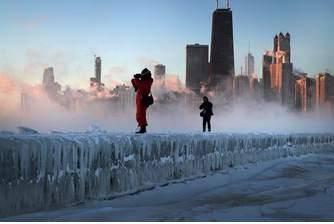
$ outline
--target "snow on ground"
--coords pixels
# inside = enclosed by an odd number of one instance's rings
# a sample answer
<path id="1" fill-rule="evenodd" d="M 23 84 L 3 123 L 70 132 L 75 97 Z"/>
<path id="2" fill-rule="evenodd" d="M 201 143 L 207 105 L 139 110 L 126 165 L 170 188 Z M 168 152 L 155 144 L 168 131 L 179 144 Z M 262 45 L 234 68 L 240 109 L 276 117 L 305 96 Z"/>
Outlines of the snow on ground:
<path id="1" fill-rule="evenodd" d="M 0 221 L 182 221 L 186 220 L 195 221 L 243 221 L 247 220 L 258 221 L 268 220 L 273 221 L 334 221 L 334 152 L 324 154 L 310 154 L 296 158 L 292 157 L 265 162 L 255 165 L 245 165 L 216 172 L 199 179 L 177 182 L 164 186 L 157 187 L 152 190 L 105 201 L 93 201 L 74 207 L 65 208 L 60 210 L 35 213 L 6 218 Z"/>

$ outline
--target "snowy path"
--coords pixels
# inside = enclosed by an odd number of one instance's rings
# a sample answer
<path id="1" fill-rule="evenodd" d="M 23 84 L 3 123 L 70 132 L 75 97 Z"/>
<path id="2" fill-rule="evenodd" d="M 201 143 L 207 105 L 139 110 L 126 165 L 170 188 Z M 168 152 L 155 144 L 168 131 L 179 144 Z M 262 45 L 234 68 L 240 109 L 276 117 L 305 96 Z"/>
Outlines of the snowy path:
<path id="1" fill-rule="evenodd" d="M 203 178 L 159 187 L 152 190 L 107 201 L 101 201 L 89 202 L 79 206 L 53 211 L 35 213 L 18 216 L 0 220 L 1 221 L 129 221 L 178 221 L 187 220 L 216 221 L 273 220 L 280 220 L 285 221 L 290 220 L 329 220 L 334 221 L 334 153 L 327 154 L 312 154 L 295 158 L 281 159 L 262 163 L 256 166 L 252 165 L 243 166 L 216 173 Z"/>

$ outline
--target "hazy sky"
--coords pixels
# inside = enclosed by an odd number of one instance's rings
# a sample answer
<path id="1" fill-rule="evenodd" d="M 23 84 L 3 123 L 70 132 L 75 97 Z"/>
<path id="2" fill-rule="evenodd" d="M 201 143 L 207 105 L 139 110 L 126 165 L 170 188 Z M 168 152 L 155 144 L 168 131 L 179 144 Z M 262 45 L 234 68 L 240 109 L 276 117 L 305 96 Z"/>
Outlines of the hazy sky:
<path id="1" fill-rule="evenodd" d="M 0 72 L 7 74 L 31 83 L 38 83 L 42 78 L 43 67 L 54 66 L 56 78 L 59 82 L 73 86 L 88 87 L 89 77 L 93 75 L 93 60 L 94 54 L 102 56 L 102 77 L 108 86 L 110 79 L 127 80 L 146 65 L 158 62 L 167 65 L 167 73 L 179 75 L 183 82 L 185 77 L 185 45 L 194 43 L 209 44 L 211 36 L 211 27 L 212 13 L 215 7 L 214 0 L 89 0 L 0 0 Z M 334 0 L 231 0 L 234 23 L 234 39 L 236 68 L 237 74 L 244 63 L 244 58 L 248 50 L 248 42 L 251 41 L 251 51 L 255 56 L 257 72 L 261 74 L 261 65 L 262 55 L 265 50 L 273 47 L 273 38 L 276 33 L 290 31 L 292 38 L 292 61 L 295 67 L 312 75 L 327 70 L 334 72 Z"/>

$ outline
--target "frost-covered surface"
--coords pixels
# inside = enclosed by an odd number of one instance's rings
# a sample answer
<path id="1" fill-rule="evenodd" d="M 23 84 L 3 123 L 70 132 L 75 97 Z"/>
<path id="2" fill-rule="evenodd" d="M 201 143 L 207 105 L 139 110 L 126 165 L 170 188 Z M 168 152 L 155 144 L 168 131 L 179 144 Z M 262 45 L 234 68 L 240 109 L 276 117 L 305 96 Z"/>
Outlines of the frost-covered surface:
<path id="1" fill-rule="evenodd" d="M 21 127 L 17 127 L 18 130 L 20 134 L 36 134 L 40 133 L 38 131 L 28 127 L 19 126 Z"/>
<path id="2" fill-rule="evenodd" d="M 243 165 L 221 171 L 213 172 L 203 178 L 199 178 L 162 186 L 158 186 L 152 190 L 107 201 L 91 201 L 78 206 L 34 213 L 0 219 L 0 221 L 334 221 L 334 152 L 324 154 L 310 154 L 298 157 L 291 157 L 254 164 Z"/>
<path id="3" fill-rule="evenodd" d="M 150 188 L 154 186 L 185 178 L 200 176 L 209 172 L 237 165 L 271 160 L 284 157 L 300 155 L 315 152 L 334 151 L 334 134 L 304 134 L 282 135 L 258 134 L 157 134 L 137 135 L 115 134 L 100 132 L 73 134 L 56 133 L 52 134 L 12 134 L 0 133 L 0 216 L 6 216 L 83 202 L 89 199 L 108 199 Z"/>

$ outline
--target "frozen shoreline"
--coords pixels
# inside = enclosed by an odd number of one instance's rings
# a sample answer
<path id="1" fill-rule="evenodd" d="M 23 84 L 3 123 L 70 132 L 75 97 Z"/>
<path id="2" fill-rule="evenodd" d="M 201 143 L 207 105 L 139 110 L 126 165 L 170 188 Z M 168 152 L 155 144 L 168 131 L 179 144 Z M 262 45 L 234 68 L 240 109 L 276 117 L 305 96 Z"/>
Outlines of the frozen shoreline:
<path id="1" fill-rule="evenodd" d="M 95 132 L 91 133 L 27 134 L 0 134 L 0 202 L 0 217 L 13 215 L 79 203 L 93 199 L 109 199 L 185 178 L 197 177 L 216 170 L 223 170 L 228 167 L 251 163 L 257 163 L 285 157 L 321 152 L 334 151 L 334 134 L 236 134 L 156 134 L 139 135 L 129 134 L 114 134 L 102 132 Z"/>
<path id="2" fill-rule="evenodd" d="M 189 181 L 180 181 L 174 184 L 158 186 L 151 190 L 111 200 L 99 201 L 92 201 L 76 206 L 16 216 L 0 219 L 0 221 L 116 221 L 240 221 L 334 221 L 334 215 L 332 211 L 334 204 L 334 153 L 327 153 L 323 154 L 310 154 L 298 157 L 283 158 L 258 164 L 243 165 L 233 168 L 229 168 L 223 171 L 216 171 L 197 179 Z"/>

